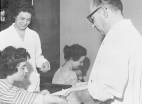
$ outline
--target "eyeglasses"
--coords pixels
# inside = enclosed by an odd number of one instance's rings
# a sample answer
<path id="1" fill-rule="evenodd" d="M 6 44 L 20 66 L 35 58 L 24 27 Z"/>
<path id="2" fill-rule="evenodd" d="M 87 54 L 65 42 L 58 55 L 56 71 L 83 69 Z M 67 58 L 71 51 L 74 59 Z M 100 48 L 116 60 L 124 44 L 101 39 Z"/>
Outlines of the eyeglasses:
<path id="1" fill-rule="evenodd" d="M 87 15 L 87 19 L 93 24 L 94 24 L 94 20 L 92 19 L 92 15 L 96 13 L 100 8 L 103 8 L 101 7 L 98 8 L 92 12 L 88 17 Z"/>

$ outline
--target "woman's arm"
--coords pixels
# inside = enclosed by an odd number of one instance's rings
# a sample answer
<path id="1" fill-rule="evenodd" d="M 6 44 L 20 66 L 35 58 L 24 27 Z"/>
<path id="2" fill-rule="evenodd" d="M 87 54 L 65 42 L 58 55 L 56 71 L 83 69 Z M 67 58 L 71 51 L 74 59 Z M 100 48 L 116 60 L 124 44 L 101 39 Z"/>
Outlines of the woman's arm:
<path id="1" fill-rule="evenodd" d="M 43 98 L 43 104 L 67 104 L 67 101 L 63 99 L 58 96 L 49 94 L 46 94 Z"/>

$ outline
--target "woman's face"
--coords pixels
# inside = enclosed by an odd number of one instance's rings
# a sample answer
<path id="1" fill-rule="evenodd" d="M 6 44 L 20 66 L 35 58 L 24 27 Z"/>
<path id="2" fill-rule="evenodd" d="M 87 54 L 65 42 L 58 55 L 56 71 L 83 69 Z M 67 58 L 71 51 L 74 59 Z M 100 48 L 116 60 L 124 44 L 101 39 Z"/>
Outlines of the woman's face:
<path id="1" fill-rule="evenodd" d="M 15 25 L 18 29 L 23 30 L 25 30 L 28 26 L 30 24 L 32 15 L 30 13 L 26 12 L 20 12 L 15 19 Z"/>
<path id="2" fill-rule="evenodd" d="M 80 59 L 76 61 L 73 61 L 73 65 L 72 63 L 74 69 L 77 69 L 81 66 L 83 66 L 83 61 L 84 61 L 86 56 L 82 56 L 81 58 L 80 56 Z"/>
<path id="3" fill-rule="evenodd" d="M 13 80 L 16 81 L 23 81 L 23 80 L 26 76 L 26 72 L 28 72 L 27 68 L 26 67 L 26 60 L 25 62 L 21 62 L 17 67 L 17 71 L 18 70 L 14 75 L 13 73 Z"/>

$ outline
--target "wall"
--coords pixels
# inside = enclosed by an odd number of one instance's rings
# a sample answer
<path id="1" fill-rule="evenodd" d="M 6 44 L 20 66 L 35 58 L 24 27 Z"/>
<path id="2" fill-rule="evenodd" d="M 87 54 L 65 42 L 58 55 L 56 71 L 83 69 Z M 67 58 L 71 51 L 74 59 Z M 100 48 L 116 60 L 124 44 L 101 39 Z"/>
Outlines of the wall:
<path id="1" fill-rule="evenodd" d="M 89 8 L 90 2 L 92 0 L 61 0 L 60 3 L 60 64 L 61 66 L 64 62 L 63 55 L 63 49 L 65 45 L 70 45 L 76 43 L 77 43 L 85 47 L 87 50 L 88 51 L 87 56 L 90 60 L 90 66 L 86 76 L 83 78 L 87 81 L 89 77 L 90 72 L 94 61 L 100 45 L 103 38 L 95 29 L 91 28 L 91 24 L 89 22 L 86 18 L 88 16 L 89 12 Z M 122 0 L 122 1 L 124 4 L 124 16 L 127 18 L 131 18 L 134 23 L 134 24 L 138 30 L 142 33 L 142 21 L 141 23 L 142 14 L 141 9 L 142 11 L 142 5 L 141 7 L 142 1 L 140 0 Z"/>
<path id="2" fill-rule="evenodd" d="M 141 3 L 142 5 L 142 0 L 122 0 L 122 1 L 124 5 L 124 14 L 125 18 L 130 18 L 132 21 L 134 25 L 138 30 L 142 35 L 142 21 L 141 23 L 142 19 L 142 14 L 141 9 L 142 11 L 142 7 Z"/>
<path id="3" fill-rule="evenodd" d="M 61 66 L 64 62 L 63 53 L 63 49 L 65 45 L 69 45 L 77 43 L 83 46 L 87 49 L 87 56 L 90 60 L 90 65 L 89 70 L 86 77 L 85 78 L 87 81 L 90 71 L 90 70 L 92 66 L 96 56 L 98 48 L 99 48 L 102 38 L 102 37 L 96 30 L 91 27 L 91 23 L 89 22 L 88 21 L 86 17 L 89 15 L 89 10 L 90 0 L 61 0 L 60 3 L 60 64 Z"/>

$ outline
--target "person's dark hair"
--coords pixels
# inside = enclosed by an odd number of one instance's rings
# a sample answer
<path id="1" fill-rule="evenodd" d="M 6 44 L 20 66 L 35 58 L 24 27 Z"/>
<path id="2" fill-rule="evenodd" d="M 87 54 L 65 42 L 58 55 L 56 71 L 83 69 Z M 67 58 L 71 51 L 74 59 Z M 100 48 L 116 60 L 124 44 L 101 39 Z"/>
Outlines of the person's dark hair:
<path id="1" fill-rule="evenodd" d="M 17 49 L 12 46 L 8 46 L 10 47 L 7 47 L 1 52 L 0 57 L 0 73 L 3 74 L 3 78 L 5 78 L 10 75 L 12 75 L 18 71 L 17 68 L 17 67 L 20 63 L 26 61 L 29 57 L 30 59 L 30 56 L 28 52 L 27 53 L 26 49 L 22 48 L 17 48 Z"/>
<path id="2" fill-rule="evenodd" d="M 88 55 L 87 54 L 87 50 L 85 48 L 78 44 L 74 44 L 71 46 L 66 45 L 63 50 L 64 54 L 64 59 L 68 60 L 72 58 L 75 62 L 76 61 L 80 59 L 80 57 Z"/>
<path id="3" fill-rule="evenodd" d="M 113 10 L 116 11 L 120 10 L 123 15 L 123 5 L 121 1 L 122 0 L 93 0 L 93 6 L 108 5 L 106 6 L 111 7 L 109 8 Z"/>
<path id="4" fill-rule="evenodd" d="M 24 4 L 18 7 L 17 8 L 15 11 L 14 17 L 15 15 L 15 17 L 21 12 L 27 12 L 31 14 L 32 16 L 32 18 L 35 14 L 34 8 L 33 5 L 28 4 Z"/>

